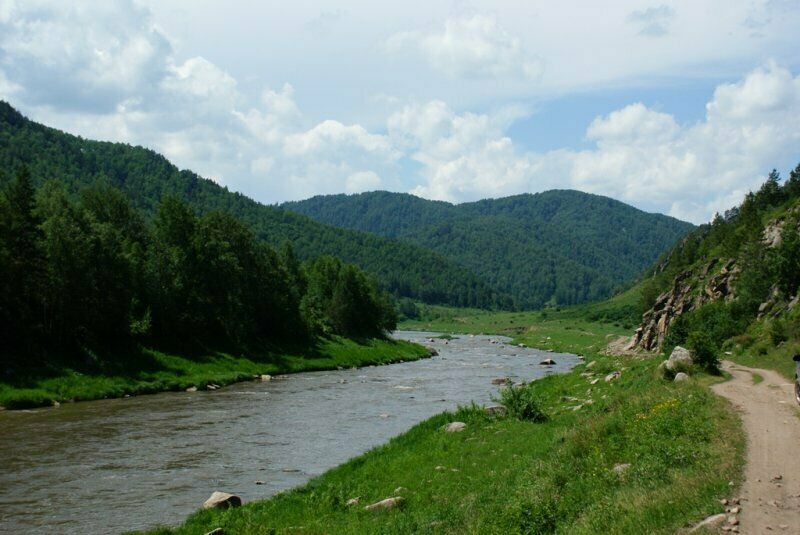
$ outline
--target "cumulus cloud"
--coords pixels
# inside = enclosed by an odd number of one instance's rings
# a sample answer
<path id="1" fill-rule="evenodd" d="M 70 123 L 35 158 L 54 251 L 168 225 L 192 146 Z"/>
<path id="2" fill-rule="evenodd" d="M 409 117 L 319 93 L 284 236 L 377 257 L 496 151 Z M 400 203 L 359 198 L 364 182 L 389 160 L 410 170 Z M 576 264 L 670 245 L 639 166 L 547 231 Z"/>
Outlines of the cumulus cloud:
<path id="1" fill-rule="evenodd" d="M 544 190 L 553 187 L 568 187 L 614 197 L 646 209 L 663 211 L 686 220 L 702 222 L 739 201 L 746 192 L 757 187 L 777 160 L 800 146 L 800 78 L 772 63 L 751 72 L 741 82 L 719 85 L 707 105 L 705 119 L 694 124 L 679 125 L 673 116 L 636 103 L 596 118 L 587 128 L 586 137 L 595 143 L 594 148 L 578 151 L 565 149 L 541 153 L 518 151 L 503 133 L 503 126 L 493 128 L 491 116 L 455 115 L 436 103 L 427 106 L 435 112 L 428 114 L 407 109 L 389 120 L 390 134 L 393 125 L 403 125 L 401 135 L 419 140 L 413 157 L 424 163 L 425 181 L 414 191 L 420 195 L 454 201 L 472 200 L 485 196 Z M 430 124 L 416 116 L 440 117 Z"/>
<path id="2" fill-rule="evenodd" d="M 116 2 L 50 2 L 4 0 L 0 14 L 0 66 L 7 76 L 25 89 L 26 99 L 32 102 L 96 111 L 108 111 L 121 100 L 146 93 L 166 74 L 171 47 L 166 37 L 155 28 L 148 11 L 127 0 Z"/>
<path id="3" fill-rule="evenodd" d="M 330 120 L 309 124 L 295 102 L 293 86 L 286 84 L 281 89 L 265 88 L 253 99 L 243 92 L 235 78 L 208 59 L 198 56 L 179 61 L 168 37 L 154 26 L 150 12 L 128 0 L 117 2 L 22 2 L 0 0 L 0 94 L 49 124 L 90 137 L 143 144 L 161 152 L 178 164 L 263 200 L 284 200 L 318 193 L 378 187 L 382 182 L 379 172 L 392 171 L 400 155 L 383 135 L 369 133 L 364 127 Z"/>
<path id="4" fill-rule="evenodd" d="M 168 37 L 151 23 L 150 13 L 125 0 L 116 4 L 114 12 L 103 3 L 40 3 L 0 0 L 0 94 L 40 121 L 89 137 L 151 146 L 175 162 L 267 203 L 321 194 L 387 188 L 455 202 L 566 187 L 611 196 L 644 208 L 699 222 L 737 202 L 746 191 L 757 186 L 768 170 L 800 147 L 800 78 L 775 63 L 767 63 L 734 83 L 718 85 L 706 106 L 703 119 L 683 125 L 667 112 L 635 102 L 597 117 L 586 125 L 585 136 L 590 148 L 531 152 L 518 147 L 507 132 L 514 121 L 531 113 L 524 107 L 508 106 L 479 113 L 455 109 L 443 100 L 423 100 L 400 106 L 401 100 L 387 97 L 384 104 L 392 110 L 378 129 L 334 119 L 314 121 L 305 116 L 290 84 L 247 91 L 227 70 L 203 57 L 178 57 Z M 536 62 L 492 17 L 476 16 L 449 20 L 441 31 L 396 35 L 391 42 L 423 52 L 434 67 L 451 76 L 506 76 L 528 79 Z"/>
<path id="5" fill-rule="evenodd" d="M 666 35 L 669 31 L 669 27 L 672 21 L 675 17 L 675 9 L 663 4 L 656 7 L 651 7 L 644 10 L 637 10 L 630 13 L 626 20 L 639 28 L 639 34 L 654 37 L 658 37 Z"/>
<path id="6" fill-rule="evenodd" d="M 434 69 L 451 77 L 481 78 L 502 77 L 516 77 L 526 79 L 534 79 L 539 77 L 543 70 L 543 63 L 541 59 L 525 52 L 519 38 L 508 33 L 493 16 L 477 14 L 469 17 L 454 18 L 446 20 L 442 29 L 428 32 L 414 31 L 397 33 L 388 39 L 387 45 L 390 50 L 397 51 L 415 50 L 423 56 Z"/>

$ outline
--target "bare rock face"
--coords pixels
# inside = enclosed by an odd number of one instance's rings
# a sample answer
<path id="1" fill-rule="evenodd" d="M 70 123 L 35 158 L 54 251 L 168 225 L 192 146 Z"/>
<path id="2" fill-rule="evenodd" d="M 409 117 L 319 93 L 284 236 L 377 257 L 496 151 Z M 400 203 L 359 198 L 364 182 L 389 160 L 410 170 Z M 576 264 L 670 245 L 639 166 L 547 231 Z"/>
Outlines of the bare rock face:
<path id="1" fill-rule="evenodd" d="M 240 497 L 232 494 L 218 491 L 215 491 L 204 503 L 202 507 L 204 509 L 224 509 L 242 506 L 242 501 Z"/>
<path id="2" fill-rule="evenodd" d="M 739 272 L 734 259 L 727 261 L 716 274 L 710 275 L 720 262 L 715 259 L 696 271 L 686 270 L 674 279 L 672 288 L 658 296 L 653 307 L 643 315 L 642 323 L 635 333 L 626 349 L 631 350 L 639 348 L 646 350 L 655 350 L 661 347 L 669 329 L 681 315 L 708 302 L 723 299 L 730 302 L 735 297 L 733 284 Z"/>

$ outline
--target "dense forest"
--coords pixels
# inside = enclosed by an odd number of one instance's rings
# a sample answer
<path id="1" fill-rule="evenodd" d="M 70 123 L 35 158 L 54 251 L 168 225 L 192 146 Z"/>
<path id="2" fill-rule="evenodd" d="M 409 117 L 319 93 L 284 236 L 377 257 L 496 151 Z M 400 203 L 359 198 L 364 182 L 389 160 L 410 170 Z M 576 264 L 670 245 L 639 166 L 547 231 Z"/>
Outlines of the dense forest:
<path id="1" fill-rule="evenodd" d="M 408 243 L 432 249 L 481 277 L 498 293 L 512 295 L 516 308 L 538 308 L 548 305 L 575 304 L 607 298 L 617 288 L 641 274 L 656 258 L 693 228 L 690 224 L 663 215 L 646 213 L 620 202 L 605 197 L 567 190 L 556 190 L 532 195 L 528 194 L 456 205 L 421 199 L 407 194 L 376 192 L 353 195 L 318 196 L 304 201 L 287 203 L 282 206 L 328 224 L 399 239 Z"/>
<path id="2" fill-rule="evenodd" d="M 5 370 L 56 362 L 63 364 L 121 354 L 138 344 L 185 349 L 215 347 L 243 350 L 268 344 L 308 344 L 319 335 L 336 334 L 352 337 L 378 337 L 396 326 L 394 302 L 361 269 L 324 255 L 302 265 L 288 243 L 279 253 L 260 241 L 248 226 L 224 210 L 212 210 L 201 215 L 175 195 L 166 195 L 154 208 L 155 215 L 148 219 L 133 206 L 126 195 L 103 180 L 72 193 L 58 180 L 49 180 L 36 190 L 30 171 L 22 166 L 0 194 L 0 367 Z"/>
<path id="3" fill-rule="evenodd" d="M 307 260 L 326 255 L 336 256 L 345 262 L 355 264 L 376 277 L 384 288 L 395 295 L 433 303 L 490 308 L 511 306 L 511 298 L 494 290 L 480 277 L 440 255 L 423 247 L 366 233 L 336 228 L 286 210 L 261 204 L 187 170 L 179 170 L 162 156 L 150 150 L 125 144 L 85 140 L 30 121 L 5 102 L 0 101 L 0 166 L 6 173 L 0 173 L 0 185 L 7 183 L 22 164 L 28 167 L 35 185 L 40 186 L 50 180 L 59 180 L 69 195 L 75 195 L 83 188 L 102 181 L 122 191 L 147 221 L 156 217 L 162 197 L 173 196 L 185 203 L 200 216 L 219 210 L 229 213 L 250 227 L 258 239 L 276 248 L 290 240 L 299 259 Z"/>

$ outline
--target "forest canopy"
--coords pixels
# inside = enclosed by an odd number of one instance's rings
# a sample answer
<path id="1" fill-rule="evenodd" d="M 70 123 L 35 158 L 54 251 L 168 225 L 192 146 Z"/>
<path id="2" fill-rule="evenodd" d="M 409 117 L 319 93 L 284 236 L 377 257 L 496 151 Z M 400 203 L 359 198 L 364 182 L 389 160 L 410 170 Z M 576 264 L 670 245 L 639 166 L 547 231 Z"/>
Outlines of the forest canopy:
<path id="1" fill-rule="evenodd" d="M 154 218 L 146 219 L 121 191 L 102 181 L 70 194 L 62 181 L 50 180 L 37 189 L 28 169 L 23 166 L 0 192 L 0 334 L 4 359 L 25 354 L 24 362 L 8 360 L 3 368 L 56 358 L 66 361 L 137 344 L 176 347 L 223 347 L 245 349 L 266 343 L 307 343 L 318 335 L 335 334 L 351 337 L 380 337 L 396 326 L 394 302 L 363 270 L 334 258 L 324 257 L 302 264 L 287 243 L 280 253 L 258 240 L 251 228 L 226 211 L 213 210 L 200 215 L 175 195 L 168 195 L 156 206 Z"/>

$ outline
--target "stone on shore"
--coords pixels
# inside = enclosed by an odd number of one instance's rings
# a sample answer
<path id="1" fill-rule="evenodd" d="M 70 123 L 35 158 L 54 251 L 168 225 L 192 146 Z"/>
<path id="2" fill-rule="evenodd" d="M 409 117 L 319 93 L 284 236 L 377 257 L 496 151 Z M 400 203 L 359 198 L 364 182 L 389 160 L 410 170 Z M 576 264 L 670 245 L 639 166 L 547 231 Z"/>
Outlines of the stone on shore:
<path id="1" fill-rule="evenodd" d="M 365 506 L 365 510 L 391 509 L 400 506 L 405 500 L 400 496 L 394 496 L 369 505 Z"/>
<path id="2" fill-rule="evenodd" d="M 492 379 L 491 384 L 496 385 L 505 385 L 511 382 L 509 378 L 505 377 L 501 377 L 503 378 L 498 378 Z"/>
<path id="3" fill-rule="evenodd" d="M 689 532 L 692 533 L 699 531 L 705 528 L 711 528 L 719 526 L 727 520 L 727 515 L 723 513 L 719 513 L 708 517 L 699 523 L 694 526 Z"/>
<path id="4" fill-rule="evenodd" d="M 683 372 L 679 372 L 675 375 L 674 380 L 674 382 L 683 382 L 689 380 L 689 375 Z"/>
<path id="5" fill-rule="evenodd" d="M 617 371 L 615 371 L 609 374 L 604 378 L 605 382 L 609 382 L 613 380 L 617 379 L 621 376 L 621 372 Z"/>
<path id="6" fill-rule="evenodd" d="M 452 433 L 461 432 L 465 430 L 467 426 L 464 422 L 451 422 L 444 427 L 444 431 L 448 433 Z"/>
<path id="7" fill-rule="evenodd" d="M 272 380 L 272 376 L 268 374 L 261 374 L 259 378 L 261 382 L 267 382 Z"/>
<path id="8" fill-rule="evenodd" d="M 187 388 L 186 387 L 186 392 L 197 392 L 197 390 L 198 390 L 196 386 L 191 386 Z"/>
<path id="9" fill-rule="evenodd" d="M 505 406 L 499 405 L 492 405 L 494 406 L 489 406 L 484 409 L 486 413 L 490 415 L 503 416 L 508 412 Z"/>
<path id="10" fill-rule="evenodd" d="M 242 501 L 240 497 L 232 494 L 218 491 L 215 491 L 204 503 L 202 507 L 204 509 L 224 509 L 242 506 Z"/>

